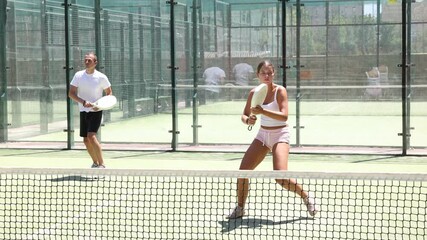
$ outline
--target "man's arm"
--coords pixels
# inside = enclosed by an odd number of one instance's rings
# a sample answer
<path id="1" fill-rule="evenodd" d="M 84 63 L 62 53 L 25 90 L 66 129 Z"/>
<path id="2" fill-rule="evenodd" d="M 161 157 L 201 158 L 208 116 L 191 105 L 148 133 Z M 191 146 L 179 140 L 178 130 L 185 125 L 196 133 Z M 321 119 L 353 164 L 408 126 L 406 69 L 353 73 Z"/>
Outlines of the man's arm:
<path id="1" fill-rule="evenodd" d="M 79 97 L 78 98 L 77 91 L 77 87 L 72 85 L 70 85 L 69 93 L 68 96 L 73 100 L 84 105 L 85 105 L 85 100 Z"/>
<path id="2" fill-rule="evenodd" d="M 108 95 L 112 95 L 112 90 L 111 86 L 105 89 L 104 90 L 105 94 Z"/>

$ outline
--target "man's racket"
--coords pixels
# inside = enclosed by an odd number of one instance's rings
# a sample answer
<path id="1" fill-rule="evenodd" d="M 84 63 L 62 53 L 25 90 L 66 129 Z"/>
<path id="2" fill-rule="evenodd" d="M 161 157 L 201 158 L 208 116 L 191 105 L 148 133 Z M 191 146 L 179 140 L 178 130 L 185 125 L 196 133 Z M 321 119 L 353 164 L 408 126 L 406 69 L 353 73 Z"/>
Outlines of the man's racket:
<path id="1" fill-rule="evenodd" d="M 99 99 L 94 103 L 93 104 L 93 108 L 96 108 L 100 110 L 107 110 L 111 109 L 116 105 L 117 101 L 116 97 L 112 95 L 108 95 Z"/>
<path id="2" fill-rule="evenodd" d="M 254 93 L 252 97 L 251 104 L 251 108 L 260 105 L 262 105 L 266 97 L 268 89 L 268 86 L 264 83 L 262 83 L 255 88 Z M 253 125 L 249 125 L 248 128 L 249 131 L 252 130 Z M 250 117 L 255 115 L 250 114 L 252 115 Z"/>

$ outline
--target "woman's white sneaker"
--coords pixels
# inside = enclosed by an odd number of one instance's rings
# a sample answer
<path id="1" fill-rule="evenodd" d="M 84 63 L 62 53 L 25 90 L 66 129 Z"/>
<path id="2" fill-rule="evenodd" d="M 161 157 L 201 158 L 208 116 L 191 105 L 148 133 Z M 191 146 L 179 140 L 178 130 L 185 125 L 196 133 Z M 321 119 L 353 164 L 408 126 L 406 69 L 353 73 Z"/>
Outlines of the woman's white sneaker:
<path id="1" fill-rule="evenodd" d="M 307 197 L 303 199 L 305 205 L 306 205 L 308 213 L 309 211 L 310 216 L 314 217 L 317 214 L 318 210 L 315 203 L 315 199 L 313 198 Z"/>
<path id="2" fill-rule="evenodd" d="M 232 212 L 226 217 L 229 219 L 235 219 L 243 217 L 244 213 L 245 213 L 243 208 L 239 206 L 236 206 Z"/>

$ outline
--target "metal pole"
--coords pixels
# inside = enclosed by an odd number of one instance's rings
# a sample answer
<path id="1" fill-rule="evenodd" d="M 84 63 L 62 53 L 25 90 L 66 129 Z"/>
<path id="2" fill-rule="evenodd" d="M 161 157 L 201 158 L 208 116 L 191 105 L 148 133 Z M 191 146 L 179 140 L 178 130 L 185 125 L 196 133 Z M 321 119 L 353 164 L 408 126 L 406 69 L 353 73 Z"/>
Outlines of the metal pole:
<path id="1" fill-rule="evenodd" d="M 7 72 L 6 49 L 6 31 L 7 13 L 6 15 L 7 7 L 7 1 L 0 1 L 0 83 L 1 81 L 0 90 L 0 112 L 1 116 L 0 129 L 0 142 L 6 142 L 8 139 L 8 132 L 7 115 L 8 117 L 7 110 L 7 75 L 6 70 Z"/>
<path id="2" fill-rule="evenodd" d="M 199 70 L 198 61 L 198 38 L 198 34 L 197 30 L 198 26 L 198 21 L 197 17 L 198 9 L 202 6 L 197 4 L 200 3 L 200 0 L 193 0 L 192 11 L 192 25 L 193 23 L 192 32 L 192 43 L 193 53 L 192 51 L 193 59 L 192 67 L 193 69 L 193 90 L 192 94 L 193 112 L 193 144 L 196 145 L 198 144 L 198 128 L 201 127 L 198 123 L 198 98 L 199 100 L 198 93 L 198 68 Z"/>
<path id="3" fill-rule="evenodd" d="M 149 68 L 150 73 L 149 74 L 149 78 L 151 82 L 148 84 L 156 85 L 155 78 L 157 72 L 156 71 L 156 66 L 160 64 L 156 57 L 156 50 L 155 50 L 157 38 L 156 40 L 156 28 L 158 27 L 156 23 L 156 17 L 152 16 L 151 15 L 150 22 L 150 31 L 149 36 L 151 36 L 150 40 L 151 42 L 151 62 L 150 60 L 151 65 Z M 155 99 L 153 109 L 154 113 L 158 113 L 157 93 L 157 89 L 155 93 L 150 91 L 147 97 L 152 97 Z M 154 6 L 152 6 L 152 11 L 154 10 Z"/>
<path id="4" fill-rule="evenodd" d="M 276 26 L 277 24 L 276 31 L 276 52 L 276 56 L 280 57 L 280 51 L 281 51 L 280 47 L 280 43 L 281 35 L 280 37 L 281 30 L 281 26 L 280 26 L 281 21 L 280 17 L 281 17 L 280 13 L 281 7 L 280 3 L 277 3 L 276 6 Z M 251 47 L 249 42 L 249 51 L 251 51 Z M 250 35 L 249 38 L 250 39 L 251 39 Z M 250 30 L 249 34 L 251 32 Z M 280 61 L 279 58 L 278 61 Z M 279 63 L 280 65 L 280 62 Z"/>
<path id="5" fill-rule="evenodd" d="M 326 60 L 325 61 L 325 76 L 327 76 L 322 79 L 322 83 L 324 83 L 324 80 L 329 79 L 329 26 L 330 22 L 329 24 L 330 15 L 329 17 L 330 12 L 330 8 L 329 1 L 327 1 L 326 4 L 325 8 L 326 28 L 326 42 L 325 47 L 326 51 L 325 56 Z"/>
<path id="6" fill-rule="evenodd" d="M 231 63 L 231 57 L 232 59 L 231 53 L 232 49 L 231 48 L 231 37 L 232 39 L 231 33 L 231 29 L 232 25 L 231 18 L 232 11 L 231 8 L 231 4 L 227 5 L 226 17 L 227 21 L 227 48 L 228 54 L 227 65 L 227 69 L 228 79 L 231 79 L 232 72 Z"/>
<path id="7" fill-rule="evenodd" d="M 134 77 L 135 79 L 134 68 L 134 36 L 134 21 L 133 14 L 129 14 L 128 16 L 129 20 L 128 19 L 129 29 L 128 43 L 129 55 L 129 72 L 127 92 L 128 98 L 128 108 L 129 116 L 133 118 L 136 114 L 135 99 L 134 88 L 135 90 L 135 84 Z"/>
<path id="8" fill-rule="evenodd" d="M 204 31 L 203 18 L 202 13 L 201 0 L 199 0 L 199 6 L 200 6 L 197 12 L 198 12 L 199 33 L 198 34 L 199 42 L 198 40 L 199 46 L 199 57 L 200 55 L 198 68 L 204 70 L 205 68 L 205 50 Z M 198 91 L 198 100 L 200 105 L 202 105 L 206 103 L 206 93 L 205 89 L 200 90 L 202 91 Z M 215 51 L 216 53 L 218 49 L 217 42 L 217 35 L 214 36 L 215 47 Z M 214 19 L 216 19 L 216 13 L 215 6 L 214 9 Z M 214 26 L 215 32 L 217 31 L 216 28 L 216 24 Z M 216 7 L 216 2 L 215 0 L 214 7 L 215 5 Z M 201 78 L 200 81 L 204 81 Z"/>
<path id="9" fill-rule="evenodd" d="M 129 105 L 128 100 L 129 102 L 129 99 L 127 95 L 128 82 L 126 78 L 125 61 L 125 37 L 124 33 L 125 31 L 124 29 L 125 27 L 123 22 L 121 22 L 119 26 L 120 36 L 120 45 L 119 43 L 120 49 L 120 61 L 119 65 L 121 70 L 120 69 L 119 75 L 121 80 L 120 83 L 120 87 L 118 91 L 121 95 L 122 99 L 126 99 L 126 105 L 124 100 L 123 102 L 123 106 L 124 112 L 123 116 L 126 118 L 129 118 L 130 112 Z"/>
<path id="10" fill-rule="evenodd" d="M 103 54 L 101 46 L 101 4 L 100 0 L 95 0 L 94 3 L 94 18 L 95 40 L 95 51 L 98 59 L 98 63 L 96 67 L 96 68 L 99 71 L 105 67 L 99 64 L 100 62 L 102 63 L 103 58 Z M 107 122 L 111 120 L 111 115 L 110 111 L 103 111 L 103 122 Z M 101 129 L 100 127 L 96 136 L 99 141 L 101 141 L 102 137 L 102 126 Z"/>
<path id="11" fill-rule="evenodd" d="M 286 18 L 286 0 L 278 0 L 282 2 L 281 7 L 282 8 L 281 17 L 282 25 L 281 30 L 282 40 L 281 44 L 282 48 L 282 57 L 281 68 L 283 69 L 282 80 L 282 84 L 286 89 L 287 85 L 287 80 L 286 73 L 286 69 L 290 69 L 289 68 L 286 63 L 286 58 L 287 54 L 286 47 L 287 36 L 286 31 L 286 23 L 287 25 Z"/>
<path id="12" fill-rule="evenodd" d="M 166 2 L 171 5 L 170 6 L 170 43 L 171 47 L 170 52 L 170 65 L 169 67 L 171 71 L 171 92 L 172 100 L 171 98 L 172 104 L 172 131 L 171 129 L 172 136 L 172 140 L 171 145 L 172 151 L 176 151 L 178 140 L 177 134 L 179 134 L 177 127 L 177 123 L 178 119 L 177 114 L 176 88 L 176 72 L 177 68 L 175 62 L 175 20 L 174 9 L 177 2 L 174 2 L 174 0 L 171 0 Z"/>
<path id="13" fill-rule="evenodd" d="M 184 56 L 179 56 L 180 60 L 178 60 L 182 63 L 185 61 L 185 64 L 180 64 L 179 65 L 184 67 L 183 72 L 184 70 L 186 79 L 190 79 L 192 76 L 191 71 L 189 70 L 191 67 L 191 51 L 190 30 L 191 32 L 190 25 L 190 21 L 188 17 L 189 15 L 189 6 L 185 4 L 184 6 L 183 4 L 184 10 L 184 23 L 185 21 L 184 28 L 185 30 L 183 38 L 184 44 Z M 191 107 L 192 90 L 186 90 L 184 91 L 185 97 L 185 107 Z"/>
<path id="14" fill-rule="evenodd" d="M 411 10 L 412 1 L 408 1 L 407 14 L 407 32 L 406 36 L 407 40 L 407 51 L 406 55 L 407 61 L 406 75 L 407 81 L 406 79 L 407 87 L 406 92 L 407 100 L 406 107 L 407 105 L 406 116 L 406 132 L 407 130 L 406 136 L 407 146 L 406 144 L 406 149 L 410 149 L 411 147 L 410 141 L 412 128 L 411 127 L 411 104 L 412 88 L 411 67 L 413 66 L 411 58 L 412 53 L 411 28 L 412 17 Z"/>
<path id="15" fill-rule="evenodd" d="M 43 88 L 40 93 L 40 133 L 47 133 L 49 128 L 49 123 L 53 121 L 53 90 L 50 85 L 49 72 L 49 52 L 47 47 L 49 40 L 49 34 L 48 36 L 49 28 L 47 14 L 46 1 L 40 1 L 40 24 L 42 61 L 42 74 Z"/>
<path id="16" fill-rule="evenodd" d="M 377 20 L 376 29 L 376 65 L 377 68 L 380 64 L 380 58 L 379 60 L 380 52 L 380 33 L 381 13 L 380 8 L 381 4 L 381 0 L 377 0 L 376 17 Z"/>
<path id="17" fill-rule="evenodd" d="M 218 37 L 217 20 L 217 0 L 215 0 L 214 3 L 213 10 L 214 26 L 214 43 L 215 49 L 214 47 L 216 54 L 218 51 Z"/>
<path id="18" fill-rule="evenodd" d="M 144 35 L 144 28 L 143 21 L 142 10 L 143 9 L 139 8 L 139 20 L 138 25 L 139 47 L 139 66 L 140 86 L 140 96 L 143 97 L 148 97 L 147 86 L 145 75 L 145 67 L 144 60 L 145 62 L 144 47 L 144 40 L 145 42 Z"/>
<path id="19" fill-rule="evenodd" d="M 53 121 L 52 103 L 52 88 L 50 87 L 49 76 L 49 53 L 47 48 L 48 40 L 48 22 L 46 5 L 46 1 L 40 1 L 40 23 L 41 45 L 41 59 L 42 67 L 41 71 L 42 77 L 42 83 L 43 87 L 40 91 L 40 102 L 39 100 L 40 108 L 40 133 L 47 133 L 48 131 L 49 122 Z"/>
<path id="20" fill-rule="evenodd" d="M 406 155 L 407 153 L 407 145 L 408 147 L 407 140 L 407 101 L 408 103 L 407 94 L 407 39 L 407 20 L 406 15 L 407 7 L 406 0 L 402 1 L 402 65 L 401 63 L 402 71 L 402 134 L 402 155 Z"/>
<path id="21" fill-rule="evenodd" d="M 300 38 L 301 32 L 301 5 L 300 0 L 297 0 L 296 3 L 296 145 L 299 146 L 301 145 L 300 140 L 300 135 L 301 125 L 300 116 L 301 88 L 300 89 L 301 82 L 300 80 L 301 62 L 300 56 L 301 52 L 301 36 Z"/>
<path id="22" fill-rule="evenodd" d="M 100 1 L 102 0 L 95 0 L 94 5 L 94 14 L 95 20 L 94 24 L 95 32 L 95 49 L 98 60 L 98 61 L 102 60 L 103 56 L 102 57 L 101 40 L 101 14 L 100 16 L 101 10 L 101 5 Z M 99 65 L 96 66 L 97 70 L 102 70 L 100 69 L 104 68 Z"/>
<path id="23" fill-rule="evenodd" d="M 72 100 L 68 97 L 68 93 L 70 88 L 69 84 L 70 80 L 70 70 L 72 69 L 70 66 L 70 44 L 69 33 L 70 29 L 69 18 L 69 9 L 70 5 L 67 0 L 64 0 L 63 7 L 64 5 L 64 15 L 65 43 L 65 64 L 64 68 L 65 72 L 65 79 L 67 102 L 67 130 L 66 128 L 67 136 L 67 149 L 70 150 L 74 145 L 74 126 L 73 109 Z"/>
<path id="24" fill-rule="evenodd" d="M 16 25 L 15 27 L 16 21 L 15 2 L 9 2 L 7 13 L 8 22 L 6 22 L 7 34 L 8 49 L 10 53 L 8 57 L 8 78 L 9 84 L 11 88 L 8 92 L 8 99 L 12 101 L 11 109 L 12 115 L 11 123 L 13 124 L 13 127 L 22 127 L 22 94 L 21 90 L 18 85 L 17 72 L 17 46 Z"/>
<path id="25" fill-rule="evenodd" d="M 101 33 L 103 37 L 104 42 L 103 47 L 104 47 L 104 51 L 103 52 L 100 44 L 100 50 L 96 50 L 103 54 L 103 59 L 102 65 L 104 69 L 105 74 L 109 77 L 113 88 L 113 94 L 121 100 L 123 98 L 119 95 L 116 95 L 120 92 L 119 91 L 115 91 L 115 83 L 116 79 L 111 79 L 112 73 L 112 66 L 111 61 L 112 63 L 111 50 L 111 41 L 110 37 L 109 32 L 110 27 L 109 14 L 107 10 L 102 10 L 100 8 L 100 13 L 102 11 L 102 15 L 104 26 L 105 31 L 101 31 Z M 107 122 L 111 121 L 111 111 L 108 111 L 104 113 L 105 121 Z M 101 14 L 99 17 L 101 18 Z M 98 59 L 100 59 L 99 56 Z"/>

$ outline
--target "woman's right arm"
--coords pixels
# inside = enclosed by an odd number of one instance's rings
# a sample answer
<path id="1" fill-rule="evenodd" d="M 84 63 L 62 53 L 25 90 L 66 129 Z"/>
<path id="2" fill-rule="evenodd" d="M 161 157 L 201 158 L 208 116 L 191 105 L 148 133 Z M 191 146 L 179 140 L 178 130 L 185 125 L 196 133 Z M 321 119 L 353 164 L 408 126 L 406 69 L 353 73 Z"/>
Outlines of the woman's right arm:
<path id="1" fill-rule="evenodd" d="M 251 114 L 251 103 L 253 94 L 253 90 L 252 89 L 249 93 L 246 103 L 244 108 L 243 113 L 241 117 L 241 121 L 246 124 L 251 124 L 252 126 L 255 122 L 256 118 L 250 118 Z"/>

